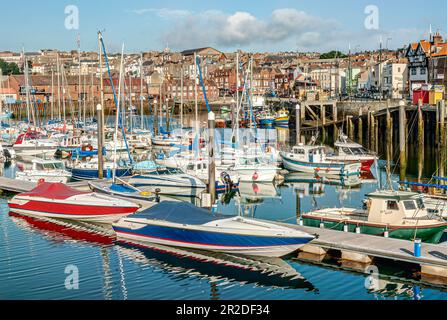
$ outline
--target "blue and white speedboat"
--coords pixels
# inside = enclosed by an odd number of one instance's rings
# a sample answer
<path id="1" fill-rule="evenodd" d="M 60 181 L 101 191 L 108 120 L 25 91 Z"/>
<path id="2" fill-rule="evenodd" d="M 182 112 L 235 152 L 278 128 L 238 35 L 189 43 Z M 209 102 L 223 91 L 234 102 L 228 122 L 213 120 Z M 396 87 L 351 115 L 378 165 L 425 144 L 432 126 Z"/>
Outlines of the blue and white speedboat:
<path id="1" fill-rule="evenodd" d="M 119 240 L 125 242 L 149 247 L 153 243 L 170 246 L 253 256 L 280 257 L 290 254 L 314 239 L 315 237 L 304 232 L 265 221 L 245 218 L 238 216 L 224 216 L 212 215 L 209 211 L 198 208 L 189 203 L 165 201 L 144 211 L 123 218 L 112 226 Z"/>

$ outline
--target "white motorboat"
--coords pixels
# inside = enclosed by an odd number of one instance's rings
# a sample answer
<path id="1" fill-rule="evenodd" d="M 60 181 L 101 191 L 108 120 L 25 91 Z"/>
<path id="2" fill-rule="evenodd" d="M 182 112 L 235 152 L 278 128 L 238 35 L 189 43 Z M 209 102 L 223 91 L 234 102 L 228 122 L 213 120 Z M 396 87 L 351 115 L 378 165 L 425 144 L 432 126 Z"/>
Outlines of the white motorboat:
<path id="1" fill-rule="evenodd" d="M 158 189 L 160 194 L 166 195 L 185 196 L 190 197 L 197 196 L 207 188 L 204 182 L 198 178 L 188 174 L 177 168 L 167 168 L 159 167 L 155 170 L 136 175 L 130 178 L 129 184 L 143 191 L 154 193 Z"/>
<path id="2" fill-rule="evenodd" d="M 236 164 L 228 169 L 237 172 L 242 182 L 273 182 L 275 179 L 279 170 L 279 169 L 276 165 L 272 165 L 265 162 L 260 158 L 255 157 L 253 158 L 239 158 Z"/>
<path id="3" fill-rule="evenodd" d="M 13 148 L 17 155 L 35 155 L 52 152 L 55 152 L 58 146 L 58 143 L 52 140 L 46 138 L 41 134 L 35 131 L 31 131 L 19 135 L 16 141 L 13 146 Z"/>
<path id="4" fill-rule="evenodd" d="M 165 201 L 149 209 L 122 219 L 112 225 L 120 241 L 149 246 L 153 243 L 170 246 L 253 256 L 280 257 L 290 254 L 314 239 L 312 235 L 287 227 L 277 225 L 266 221 L 244 218 L 237 216 L 224 216 L 212 215 L 209 211 L 198 208 L 189 203 Z"/>
<path id="5" fill-rule="evenodd" d="M 330 161 L 342 162 L 349 161 L 361 161 L 361 172 L 370 172 L 372 165 L 379 159 L 376 155 L 359 144 L 351 141 L 344 135 L 341 135 L 335 143 L 335 155 L 327 155 L 326 159 Z"/>
<path id="6" fill-rule="evenodd" d="M 311 173 L 320 175 L 350 176 L 353 175 L 360 175 L 361 171 L 361 163 L 358 161 L 346 161 L 342 162 L 336 161 L 332 161 L 328 159 L 324 147 L 300 144 L 297 146 L 293 147 L 292 152 L 282 152 L 281 154 L 283 161 L 284 167 L 288 170 L 295 172 L 300 172 Z"/>
<path id="7" fill-rule="evenodd" d="M 117 199 L 106 195 L 102 195 L 91 192 L 83 192 L 59 183 L 43 183 L 29 192 L 23 193 L 16 196 L 9 201 L 10 212 L 39 217 L 66 219 L 102 223 L 111 223 L 118 220 L 122 217 L 136 212 L 140 206 L 121 199 Z"/>
<path id="8" fill-rule="evenodd" d="M 24 181 L 35 182 L 43 181 L 47 182 L 58 183 L 67 183 L 71 176 L 71 172 L 67 171 L 63 162 L 61 161 L 54 160 L 34 159 L 32 162 L 32 169 L 28 170 L 20 171 L 16 173 L 16 179 Z"/>

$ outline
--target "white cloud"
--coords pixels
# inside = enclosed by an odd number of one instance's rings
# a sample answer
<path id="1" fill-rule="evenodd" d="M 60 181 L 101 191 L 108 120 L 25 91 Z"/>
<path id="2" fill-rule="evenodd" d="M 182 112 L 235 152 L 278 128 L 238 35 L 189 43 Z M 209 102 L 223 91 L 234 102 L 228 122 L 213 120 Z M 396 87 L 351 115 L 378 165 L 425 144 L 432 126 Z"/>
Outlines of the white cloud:
<path id="1" fill-rule="evenodd" d="M 394 40 L 390 43 L 390 47 L 398 47 L 408 42 L 417 40 L 421 33 L 418 29 L 401 29 L 389 31 L 382 30 L 372 31 L 364 29 L 363 25 L 357 30 L 349 30 L 336 20 L 318 17 L 296 9 L 287 8 L 274 10 L 268 18 L 261 19 L 248 12 L 239 11 L 229 14 L 216 10 L 210 10 L 197 13 L 185 10 L 159 9 L 146 9 L 134 10 L 133 12 L 141 15 L 152 12 L 164 19 L 171 19 L 170 27 L 160 37 L 161 43 L 167 43 L 175 49 L 182 49 L 205 46 L 214 46 L 223 50 L 239 48 L 246 49 L 258 49 L 266 51 L 274 51 L 279 49 L 288 50 L 311 50 L 322 51 L 335 49 L 343 51 L 348 51 L 348 41 L 354 46 L 360 45 L 361 49 L 375 49 L 378 45 L 379 32 L 385 38 L 391 36 Z"/>
<path id="2" fill-rule="evenodd" d="M 160 17 L 161 18 L 169 19 L 170 18 L 180 18 L 185 17 L 192 14 L 192 12 L 187 10 L 176 9 L 160 8 L 143 8 L 145 9 L 140 9 L 132 10 L 132 12 L 138 15 L 143 15 L 147 13 L 154 13 Z"/>

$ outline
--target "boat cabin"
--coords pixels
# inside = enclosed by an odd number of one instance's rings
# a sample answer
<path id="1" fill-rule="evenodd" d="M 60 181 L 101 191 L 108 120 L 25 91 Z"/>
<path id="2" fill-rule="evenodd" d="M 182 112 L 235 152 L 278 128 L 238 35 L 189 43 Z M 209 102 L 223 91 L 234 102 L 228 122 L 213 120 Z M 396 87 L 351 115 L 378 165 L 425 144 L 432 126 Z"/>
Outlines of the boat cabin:
<path id="1" fill-rule="evenodd" d="M 355 143 L 336 143 L 335 146 L 337 155 L 344 156 L 353 156 L 351 155 L 360 156 L 365 156 L 370 155 L 370 153 L 367 149 L 360 145 Z"/>
<path id="2" fill-rule="evenodd" d="M 396 192 L 392 191 L 378 191 L 370 194 L 366 195 L 367 199 L 365 204 L 368 214 L 368 221 L 375 223 L 396 224 L 400 223 L 405 219 L 427 219 L 428 213 L 425 207 L 422 197 L 419 197 L 417 193 L 400 191 Z"/>
<path id="3" fill-rule="evenodd" d="M 62 161 L 44 160 L 38 159 L 36 159 L 32 161 L 33 166 L 33 170 L 38 171 L 48 171 L 61 170 L 65 170 L 65 166 L 63 162 Z"/>
<path id="4" fill-rule="evenodd" d="M 324 162 L 325 160 L 326 155 L 325 148 L 321 146 L 308 146 L 301 144 L 300 145 L 293 147 L 292 151 L 289 157 L 296 160 L 308 162 L 312 163 L 319 162 Z"/>

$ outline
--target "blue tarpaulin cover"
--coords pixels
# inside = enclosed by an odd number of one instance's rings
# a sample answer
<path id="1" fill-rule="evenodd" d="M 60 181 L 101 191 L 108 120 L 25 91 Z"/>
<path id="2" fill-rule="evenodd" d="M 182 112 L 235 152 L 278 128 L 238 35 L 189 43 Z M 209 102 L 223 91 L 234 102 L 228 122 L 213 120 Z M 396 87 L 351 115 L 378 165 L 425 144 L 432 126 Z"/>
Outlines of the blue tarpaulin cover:
<path id="1" fill-rule="evenodd" d="M 200 225 L 219 220 L 232 218 L 233 216 L 212 215 L 210 211 L 199 208 L 190 203 L 169 201 L 164 201 L 164 202 L 136 214 L 129 216 L 129 218 L 141 218 L 154 220 L 158 220 L 181 224 L 196 225 Z"/>

